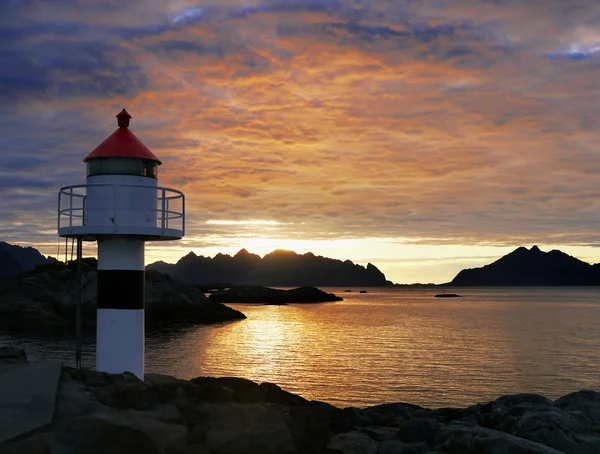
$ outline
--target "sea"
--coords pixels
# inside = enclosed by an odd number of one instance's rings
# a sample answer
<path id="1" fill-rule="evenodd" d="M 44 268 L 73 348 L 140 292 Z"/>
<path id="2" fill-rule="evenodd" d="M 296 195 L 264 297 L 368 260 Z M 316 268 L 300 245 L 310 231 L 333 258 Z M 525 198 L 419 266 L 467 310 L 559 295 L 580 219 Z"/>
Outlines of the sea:
<path id="1" fill-rule="evenodd" d="M 199 376 L 241 377 L 260 382 L 271 382 L 308 399 L 328 402 L 339 407 L 363 407 L 392 402 L 405 402 L 431 408 L 465 406 L 492 400 L 506 394 L 535 393 L 554 399 L 571 392 L 586 389 L 600 390 L 600 287 L 504 288 L 452 288 L 461 298 L 433 298 L 439 289 L 366 288 L 367 293 L 360 293 L 361 288 L 323 288 L 345 298 L 342 302 L 280 306 L 229 304 L 247 315 L 247 320 L 200 326 L 178 326 L 146 333 L 146 371 L 167 374 L 187 379 Z M 74 366 L 75 335 L 42 333 L 17 333 L 0 331 L 0 345 L 15 345 L 25 349 L 30 359 L 59 359 L 68 365 Z M 95 334 L 86 331 L 83 346 L 83 365 L 94 367 Z"/>

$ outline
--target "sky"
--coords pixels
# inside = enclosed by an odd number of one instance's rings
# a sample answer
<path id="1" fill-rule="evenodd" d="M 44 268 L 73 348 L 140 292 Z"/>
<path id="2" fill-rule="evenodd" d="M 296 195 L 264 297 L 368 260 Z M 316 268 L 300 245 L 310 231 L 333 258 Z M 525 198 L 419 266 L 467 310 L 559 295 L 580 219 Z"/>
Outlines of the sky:
<path id="1" fill-rule="evenodd" d="M 600 262 L 600 164 L 598 127 L 600 108 L 600 3 L 587 0 L 214 0 L 2 0 L 0 12 L 0 241 L 37 246 L 44 254 L 57 254 L 56 196 L 60 186 L 85 183 L 84 157 L 117 128 L 115 116 L 124 106 L 133 117 L 130 129 L 162 160 L 159 185 L 180 189 L 186 194 L 187 222 L 184 241 L 147 244 L 147 263 L 161 259 L 172 262 L 192 250 L 199 254 L 234 253 L 243 247 L 262 256 L 277 247 L 377 265 L 393 282 L 448 282 L 463 268 L 485 265 L 521 245 L 562 250 L 592 263 Z"/>

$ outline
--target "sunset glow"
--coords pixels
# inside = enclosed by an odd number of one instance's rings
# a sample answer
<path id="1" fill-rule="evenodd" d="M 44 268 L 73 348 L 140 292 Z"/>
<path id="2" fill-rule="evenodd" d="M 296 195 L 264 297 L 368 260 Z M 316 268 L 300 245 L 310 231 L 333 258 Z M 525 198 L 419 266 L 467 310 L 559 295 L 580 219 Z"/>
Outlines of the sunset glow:
<path id="1" fill-rule="evenodd" d="M 175 261 L 192 251 L 201 255 L 234 254 L 241 248 L 262 255 L 281 248 L 376 265 L 394 282 L 444 282 L 464 268 L 483 265 L 522 245 L 558 248 L 589 262 L 599 262 L 600 160 L 597 150 L 600 91 L 596 82 L 600 61 L 600 10 L 594 2 L 579 0 L 477 2 L 450 0 L 441 2 L 272 0 L 207 2 L 199 0 L 59 2 L 34 0 L 2 3 L 0 10 L 2 70 L 0 74 L 0 213 L 0 240 L 39 247 L 44 254 L 57 255 L 56 192 L 62 185 L 83 183 L 86 169 L 81 160 L 117 127 L 113 116 L 125 106 L 132 115 L 131 130 L 161 159 L 160 184 L 186 193 L 187 225 L 184 242 L 148 245 L 146 261 Z"/>

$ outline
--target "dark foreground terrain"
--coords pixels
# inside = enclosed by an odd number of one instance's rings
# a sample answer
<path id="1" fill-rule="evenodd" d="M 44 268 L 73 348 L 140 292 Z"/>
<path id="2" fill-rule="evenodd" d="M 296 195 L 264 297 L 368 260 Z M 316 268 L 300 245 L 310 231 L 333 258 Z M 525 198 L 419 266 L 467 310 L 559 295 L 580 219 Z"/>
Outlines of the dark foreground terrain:
<path id="1" fill-rule="evenodd" d="M 576 453 L 591 454 L 600 452 L 600 393 L 584 390 L 552 401 L 538 395 L 527 394 L 506 396 L 489 403 L 463 408 L 428 409 L 404 403 L 387 404 L 363 409 L 353 408 L 340 409 L 321 402 L 309 401 L 269 383 L 258 384 L 244 379 L 202 377 L 187 381 L 163 375 L 147 374 L 144 382 L 129 374 L 111 375 L 88 370 L 78 371 L 54 364 L 56 398 L 47 424 L 0 444 L 0 454 L 84 453 L 89 454 L 229 454 L 246 453 L 259 454 L 314 453 L 337 454 L 417 454 L 421 453 L 480 454 Z M 17 368 L 36 367 L 39 363 L 27 363 L 23 351 L 8 348 L 0 351 L 0 379 L 9 388 L 16 385 L 5 380 Z M 6 424 L 18 424 L 19 404 L 24 415 L 35 415 L 40 402 L 30 395 L 31 403 L 22 404 L 25 398 L 13 399 L 13 407 L 0 399 L 0 419 Z M 0 436 L 8 431 L 5 425 L 0 430 Z"/>
<path id="2" fill-rule="evenodd" d="M 0 282 L 0 327 L 7 329 L 71 329 L 76 323 L 76 298 L 79 287 L 75 264 L 72 262 L 67 266 L 62 263 L 52 263 L 16 277 Z M 202 324 L 246 319 L 245 315 L 238 311 L 218 303 L 209 301 L 202 291 L 189 285 L 179 282 L 168 276 L 155 271 L 147 271 L 145 277 L 145 329 L 149 330 L 171 324 Z M 95 326 L 96 319 L 97 276 L 95 259 L 85 259 L 82 298 L 82 321 L 85 326 Z"/>

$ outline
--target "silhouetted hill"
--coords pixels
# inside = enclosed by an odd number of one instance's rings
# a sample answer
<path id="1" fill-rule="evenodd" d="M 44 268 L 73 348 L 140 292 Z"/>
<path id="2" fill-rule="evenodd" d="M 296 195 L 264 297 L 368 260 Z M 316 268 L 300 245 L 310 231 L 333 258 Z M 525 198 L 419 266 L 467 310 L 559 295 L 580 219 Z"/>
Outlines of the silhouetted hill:
<path id="1" fill-rule="evenodd" d="M 41 265 L 55 262 L 57 260 L 51 257 L 46 258 L 36 249 L 32 247 L 23 247 L 0 241 L 0 278 L 12 277 L 32 270 Z"/>
<path id="2" fill-rule="evenodd" d="M 539 286 L 600 285 L 600 265 L 591 265 L 557 250 L 546 252 L 541 251 L 536 245 L 529 250 L 522 246 L 509 254 L 492 263 L 481 268 L 467 269 L 460 272 L 450 284 L 454 286 Z"/>
<path id="3" fill-rule="evenodd" d="M 382 286 L 389 285 L 383 273 L 370 263 L 365 267 L 351 262 L 317 256 L 311 253 L 301 255 L 291 251 L 277 250 L 262 257 L 243 249 L 233 256 L 218 253 L 214 258 L 199 256 L 191 252 L 173 265 L 159 262 L 148 265 L 146 269 L 151 269 L 166 273 L 177 279 L 187 283 L 199 285 L 210 283 L 225 282 L 237 285 L 250 284 L 254 285 L 284 287 L 313 286 Z"/>

